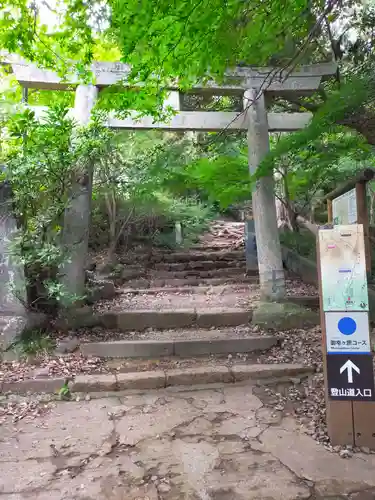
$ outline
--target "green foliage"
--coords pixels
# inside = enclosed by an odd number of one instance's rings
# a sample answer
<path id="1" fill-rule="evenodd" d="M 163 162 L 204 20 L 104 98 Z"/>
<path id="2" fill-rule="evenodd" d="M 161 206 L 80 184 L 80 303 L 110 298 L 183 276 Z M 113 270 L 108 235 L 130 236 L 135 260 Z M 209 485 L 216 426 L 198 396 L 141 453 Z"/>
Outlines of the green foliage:
<path id="1" fill-rule="evenodd" d="M 309 142 L 306 147 L 295 150 L 291 150 L 285 155 L 275 159 L 276 169 L 285 177 L 288 188 L 289 199 L 297 211 L 305 215 L 309 213 L 312 207 L 319 198 L 333 189 L 340 183 L 355 175 L 360 170 L 374 163 L 375 159 L 371 150 L 363 138 L 357 134 L 349 132 L 342 127 L 332 127 L 330 133 L 325 133 L 317 139 Z M 279 141 L 285 141 L 282 137 Z M 274 148 L 278 148 L 277 142 Z"/>
<path id="2" fill-rule="evenodd" d="M 320 139 L 326 134 L 336 132 L 338 124 L 350 124 L 350 117 L 374 96 L 373 85 L 373 78 L 372 74 L 365 74 L 361 75 L 355 75 L 347 79 L 343 85 L 338 89 L 331 92 L 326 101 L 313 116 L 309 125 L 300 131 L 291 134 L 285 135 L 265 158 L 258 169 L 257 176 L 266 175 L 275 165 L 278 159 L 293 152 L 300 150 L 307 149 L 311 143 Z M 371 149 L 367 147 L 364 141 L 358 140 L 360 147 L 358 152 L 363 156 L 363 152 L 371 153 Z M 345 137 L 349 138 L 348 149 L 352 147 L 352 138 L 348 135 Z M 336 157 L 339 157 L 343 149 L 337 151 Z M 333 149 L 330 154 L 336 154 Z"/>
<path id="3" fill-rule="evenodd" d="M 20 229 L 12 240 L 12 255 L 24 266 L 27 283 L 27 306 L 52 312 L 60 301 L 69 302 L 79 298 L 68 296 L 66 291 L 59 281 L 59 268 L 69 257 L 69 249 L 61 246 L 61 236 L 64 212 L 74 194 L 71 189 L 73 181 L 100 155 L 108 131 L 102 127 L 99 120 L 94 120 L 90 126 L 80 130 L 67 115 L 68 110 L 62 103 L 50 108 L 45 115 L 43 124 L 36 120 L 33 112 L 28 109 L 12 115 L 2 130 L 4 147 L 2 153 L 2 160 L 6 165 L 5 177 L 12 187 L 14 212 Z"/>
<path id="4" fill-rule="evenodd" d="M 21 356 L 39 355 L 43 355 L 52 352 L 55 346 L 55 343 L 44 331 L 32 329 L 30 330 L 25 330 L 12 346 L 18 351 Z"/>
<path id="5" fill-rule="evenodd" d="M 198 237 L 203 231 L 208 229 L 208 223 L 214 214 L 211 208 L 202 203 L 197 200 L 186 198 L 176 198 L 169 196 L 165 193 L 157 193 L 155 197 L 157 201 L 154 206 L 154 212 L 165 220 L 162 230 L 157 230 L 154 234 L 153 239 L 155 243 L 164 246 L 172 247 L 176 246 L 174 227 L 176 222 L 181 223 L 183 234 L 183 245 L 188 247 L 192 243 L 196 242 Z M 163 231 L 164 228 L 171 230 L 168 232 Z"/>
<path id="6" fill-rule="evenodd" d="M 60 397 L 60 399 L 65 400 L 70 400 L 71 398 L 71 394 L 69 386 L 69 381 L 70 380 L 66 379 L 62 387 L 60 389 L 58 393 Z"/>
<path id="7" fill-rule="evenodd" d="M 280 233 L 280 240 L 281 244 L 286 246 L 300 255 L 311 260 L 316 261 L 316 238 L 309 230 L 304 230 L 300 232 L 291 232 L 287 231 Z"/>
<path id="8" fill-rule="evenodd" d="M 195 184 L 208 199 L 212 203 L 218 203 L 221 209 L 225 209 L 235 203 L 251 199 L 251 184 L 249 176 L 247 155 L 239 153 L 235 156 L 228 156 L 206 157 L 198 160 L 187 170 Z"/>
<path id="9" fill-rule="evenodd" d="M 14 2 L 3 1 L 0 5 L 0 49 L 5 49 L 11 53 L 17 53 L 32 61 L 36 61 L 46 67 L 56 70 L 63 75 L 72 67 L 72 60 L 76 60 L 75 69 L 84 76 L 85 66 L 91 62 L 95 42 L 90 21 L 95 15 L 96 5 L 78 0 L 70 0 L 66 2 L 59 2 L 55 9 L 49 6 L 47 2 L 41 2 L 39 5 L 35 2 L 31 4 L 26 0 L 18 0 Z"/>
<path id="10" fill-rule="evenodd" d="M 163 134 L 155 132 L 146 132 L 113 134 L 111 143 L 105 154 L 102 154 L 96 170 L 94 181 L 93 221 L 90 241 L 92 246 L 107 244 L 113 252 L 119 244 L 131 245 L 139 241 L 170 245 L 174 239 L 173 233 L 175 222 L 181 222 L 184 227 L 185 242 L 193 239 L 202 231 L 211 215 L 211 209 L 196 199 L 196 193 L 190 182 L 187 166 L 197 154 L 193 140 L 182 135 L 172 134 Z"/>
<path id="11" fill-rule="evenodd" d="M 43 126 L 36 120 L 33 112 L 29 110 L 13 115 L 10 119 L 4 132 L 7 138 L 3 161 L 7 164 L 6 176 L 13 190 L 15 214 L 21 229 L 13 244 L 13 253 L 26 268 L 26 276 L 29 282 L 29 302 L 36 306 L 36 301 L 50 298 L 52 294 L 47 285 L 56 278 L 56 272 L 63 259 L 59 243 L 63 213 L 68 201 L 67 190 L 74 163 L 74 155 L 70 146 L 73 123 L 67 116 L 67 109 L 63 107 L 53 107 L 48 112 Z M 35 285 L 38 292 L 30 292 Z"/>
<path id="12" fill-rule="evenodd" d="M 167 0 L 128 1 L 118 0 L 110 2 L 112 14 L 110 31 L 117 40 L 126 59 L 133 67 L 133 75 L 141 80 L 158 81 L 177 77 L 182 88 L 189 87 L 197 78 L 207 76 L 207 71 L 212 75 L 223 76 L 226 69 L 243 61 L 249 64 L 265 63 L 272 55 L 282 51 L 285 47 L 286 33 L 301 39 L 307 34 L 311 23 L 310 5 L 307 0 L 298 0 L 284 8 L 283 2 L 241 2 L 230 0 L 224 3 L 219 0 L 182 0 L 172 3 Z"/>

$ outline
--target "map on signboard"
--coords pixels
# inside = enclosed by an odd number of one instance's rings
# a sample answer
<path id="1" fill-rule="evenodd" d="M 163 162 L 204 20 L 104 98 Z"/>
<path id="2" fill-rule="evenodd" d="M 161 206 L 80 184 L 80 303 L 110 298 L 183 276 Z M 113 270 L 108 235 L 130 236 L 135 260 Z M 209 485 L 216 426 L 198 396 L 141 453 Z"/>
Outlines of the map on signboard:
<path id="1" fill-rule="evenodd" d="M 353 224 L 357 223 L 357 212 L 356 195 L 356 191 L 357 190 L 353 189 L 332 200 L 332 209 L 333 225 L 342 225 Z"/>
<path id="2" fill-rule="evenodd" d="M 368 296 L 366 272 L 363 225 L 345 225 L 337 226 L 332 229 L 319 229 L 319 243 L 321 267 L 322 297 L 324 311 L 368 311 Z"/>

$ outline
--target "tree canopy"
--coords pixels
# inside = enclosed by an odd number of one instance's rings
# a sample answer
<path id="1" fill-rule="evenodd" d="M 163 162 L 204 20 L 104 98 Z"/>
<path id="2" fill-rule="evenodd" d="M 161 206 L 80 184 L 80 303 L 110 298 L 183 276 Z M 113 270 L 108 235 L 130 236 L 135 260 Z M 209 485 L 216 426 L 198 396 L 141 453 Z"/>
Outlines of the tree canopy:
<path id="1" fill-rule="evenodd" d="M 269 110 L 290 112 L 313 111 L 310 126 L 293 134 L 271 134 L 271 151 L 260 166 L 257 175 L 269 174 L 272 169 L 278 174 L 276 196 L 289 212 L 292 227 L 297 215 L 308 216 L 312 213 L 316 199 L 363 166 L 374 165 L 375 124 L 373 51 L 375 10 L 373 6 L 356 0 L 225 0 L 89 0 L 16 0 L 3 0 L 0 4 L 0 50 L 17 54 L 41 66 L 64 73 L 73 67 L 83 82 L 96 81 L 89 70 L 92 60 L 113 61 L 120 60 L 131 65 L 131 74 L 127 81 L 100 92 L 98 108 L 125 113 L 134 108 L 141 114 L 160 115 L 166 88 L 173 81 L 182 92 L 184 109 L 227 110 L 242 112 L 242 96 L 214 97 L 194 94 L 192 88 L 196 82 L 212 79 L 224 83 L 233 68 L 252 65 L 273 65 L 283 69 L 285 76 L 301 64 L 336 61 L 339 71 L 312 96 L 281 96 L 267 100 Z M 120 243 L 145 238 L 156 243 L 169 241 L 171 227 L 177 221 L 185 223 L 185 238 L 192 240 L 204 226 L 214 210 L 224 210 L 234 203 L 246 201 L 251 197 L 252 180 L 248 176 L 247 143 L 244 133 L 196 134 L 116 133 L 102 127 L 99 112 L 87 130 L 81 130 L 67 118 L 67 107 L 72 106 L 73 92 L 29 90 L 29 104 L 53 105 L 43 126 L 28 112 L 9 116 L 21 99 L 21 88 L 4 65 L 0 93 L 2 139 L 1 160 L 8 165 L 8 176 L 14 185 L 16 209 L 22 231 L 17 251 L 28 267 L 28 275 L 45 290 L 36 294 L 58 297 L 62 291 L 55 283 L 59 267 L 66 257 L 59 246 L 63 212 L 72 200 L 69 192 L 78 168 L 94 164 L 93 191 L 93 220 L 90 231 L 91 247 L 107 245 L 112 254 Z"/>

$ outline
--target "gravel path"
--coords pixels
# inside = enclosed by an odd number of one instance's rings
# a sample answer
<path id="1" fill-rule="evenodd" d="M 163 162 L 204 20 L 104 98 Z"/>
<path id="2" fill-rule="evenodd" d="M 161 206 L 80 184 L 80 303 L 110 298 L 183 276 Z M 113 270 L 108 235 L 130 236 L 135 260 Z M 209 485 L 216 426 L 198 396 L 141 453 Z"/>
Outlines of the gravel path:
<path id="1" fill-rule="evenodd" d="M 321 341 L 321 331 L 320 326 L 307 329 L 299 329 L 275 333 L 281 340 L 280 347 L 272 348 L 258 358 L 261 363 L 301 363 L 315 368 L 316 374 L 307 381 L 302 382 L 302 390 L 290 387 L 284 395 L 278 394 L 279 404 L 282 408 L 292 407 L 297 418 L 306 428 L 306 432 L 319 442 L 328 446 L 329 440 L 327 432 L 326 417 L 325 413 L 326 409 L 325 401 Z"/>

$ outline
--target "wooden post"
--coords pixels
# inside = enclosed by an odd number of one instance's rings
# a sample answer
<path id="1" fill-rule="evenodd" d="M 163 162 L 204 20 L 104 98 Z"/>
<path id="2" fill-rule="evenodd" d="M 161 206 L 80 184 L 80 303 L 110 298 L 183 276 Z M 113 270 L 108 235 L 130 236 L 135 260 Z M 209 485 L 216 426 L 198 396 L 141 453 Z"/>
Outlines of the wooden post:
<path id="1" fill-rule="evenodd" d="M 322 337 L 322 344 L 323 366 L 326 410 L 326 416 L 328 432 L 331 442 L 333 446 L 339 445 L 354 444 L 354 429 L 352 409 L 352 405 L 351 401 L 333 401 L 329 399 L 328 392 L 327 367 L 326 327 L 325 322 L 325 316 L 323 300 L 322 287 L 321 260 L 321 252 L 318 232 L 317 243 L 317 267 L 319 292 L 320 314 Z"/>
<path id="2" fill-rule="evenodd" d="M 270 175 L 264 176 L 257 180 L 252 196 L 252 201 L 257 249 L 261 298 L 270 301 L 277 301 L 285 297 L 285 281 L 280 243 L 277 225 L 277 220 L 274 191 L 274 180 L 271 172 Z M 252 176 L 257 168 L 269 150 L 268 123 L 263 93 L 260 97 L 255 89 L 246 90 L 244 97 L 244 106 L 247 111 L 248 121 L 249 169 Z"/>
<path id="3" fill-rule="evenodd" d="M 366 182 L 361 182 L 356 184 L 356 193 L 357 215 L 357 223 L 363 225 L 365 244 L 365 251 L 366 265 L 367 277 L 371 276 L 372 261 L 371 251 L 371 247 L 369 235 L 369 222 L 367 202 L 366 189 Z"/>
<path id="4" fill-rule="evenodd" d="M 355 444 L 359 447 L 364 446 L 375 450 L 375 403 L 363 402 L 356 402 L 353 406 L 353 417 L 355 437 Z M 372 270 L 372 264 L 371 245 L 369 231 L 369 222 L 366 189 L 366 182 L 361 182 L 356 184 L 356 192 L 357 214 L 358 223 L 362 224 L 364 229 L 365 256 L 366 260 L 366 268 L 367 276 L 370 277 Z"/>
<path id="5" fill-rule="evenodd" d="M 327 210 L 328 220 L 328 224 L 333 224 L 333 212 L 332 203 L 332 199 L 328 199 L 327 202 Z"/>
<path id="6" fill-rule="evenodd" d="M 322 345 L 328 432 L 332 445 L 345 445 L 364 446 L 375 449 L 375 394 L 372 358 L 368 319 L 368 304 L 363 225 L 339 225 L 332 229 L 321 229 L 318 236 L 317 255 L 322 333 Z"/>

